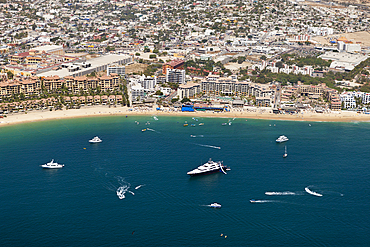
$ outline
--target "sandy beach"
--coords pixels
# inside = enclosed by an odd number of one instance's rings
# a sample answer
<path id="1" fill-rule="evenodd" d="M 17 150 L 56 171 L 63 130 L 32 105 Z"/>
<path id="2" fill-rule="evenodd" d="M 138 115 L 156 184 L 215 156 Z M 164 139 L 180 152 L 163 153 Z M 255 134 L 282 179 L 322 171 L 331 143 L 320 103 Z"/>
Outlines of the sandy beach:
<path id="1" fill-rule="evenodd" d="M 108 106 L 88 106 L 80 109 L 74 109 L 53 111 L 45 110 L 36 110 L 25 113 L 23 112 L 10 114 L 6 117 L 0 119 L 0 126 L 5 126 L 15 124 L 30 122 L 52 120 L 70 118 L 76 118 L 102 116 L 122 116 L 145 115 L 168 116 L 210 117 L 229 118 L 263 119 L 272 120 L 306 121 L 348 122 L 353 121 L 370 121 L 370 115 L 344 111 L 340 112 L 322 113 L 306 112 L 292 115 L 288 114 L 275 114 L 256 108 L 253 110 L 236 110 L 229 112 L 177 112 L 166 110 L 158 111 L 154 108 L 142 109 L 133 109 L 126 107 L 113 107 L 109 108 Z"/>

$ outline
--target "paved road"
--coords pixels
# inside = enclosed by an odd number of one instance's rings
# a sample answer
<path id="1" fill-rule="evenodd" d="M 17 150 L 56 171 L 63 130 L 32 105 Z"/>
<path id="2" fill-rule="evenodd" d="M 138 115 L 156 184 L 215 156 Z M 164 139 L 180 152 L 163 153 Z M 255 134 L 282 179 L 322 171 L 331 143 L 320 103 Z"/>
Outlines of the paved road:
<path id="1" fill-rule="evenodd" d="M 287 50 L 270 58 L 266 60 L 268 62 L 275 59 L 276 57 L 277 59 L 277 57 L 290 52 L 295 50 L 298 48 L 294 48 Z"/>

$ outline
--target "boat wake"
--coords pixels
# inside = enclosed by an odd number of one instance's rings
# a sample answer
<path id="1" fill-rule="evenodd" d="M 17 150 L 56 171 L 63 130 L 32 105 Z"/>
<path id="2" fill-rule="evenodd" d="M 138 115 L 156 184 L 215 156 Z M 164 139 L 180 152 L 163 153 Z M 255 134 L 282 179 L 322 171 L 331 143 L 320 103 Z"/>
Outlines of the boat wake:
<path id="1" fill-rule="evenodd" d="M 195 144 L 199 146 L 212 148 L 217 149 L 221 149 L 221 147 L 209 145 L 197 144 Z"/>
<path id="2" fill-rule="evenodd" d="M 316 192 L 310 190 L 309 187 L 309 186 L 305 188 L 305 191 L 310 194 L 315 196 L 322 197 L 323 195 Z"/>
<path id="3" fill-rule="evenodd" d="M 203 137 L 205 136 L 201 135 L 190 135 L 190 137 L 194 138 Z"/>
<path id="4" fill-rule="evenodd" d="M 271 200 L 254 200 L 250 202 L 253 203 L 268 203 L 277 202 L 279 201 Z"/>
<path id="5" fill-rule="evenodd" d="M 125 185 L 123 186 L 118 187 L 117 191 L 116 192 L 117 195 L 119 199 L 124 199 L 125 197 L 125 193 L 128 191 L 129 187 Z"/>
<path id="6" fill-rule="evenodd" d="M 110 172 L 106 172 L 102 167 L 98 167 L 94 169 L 96 173 L 97 171 L 98 178 L 103 187 L 108 190 L 112 192 L 115 192 L 118 198 L 121 199 L 127 198 L 126 197 L 125 193 L 126 195 L 127 192 L 132 194 L 133 195 L 135 194 L 131 191 L 129 191 L 131 184 L 127 182 L 126 182 L 124 178 L 120 176 L 116 176 Z"/>
<path id="7" fill-rule="evenodd" d="M 273 196 L 277 196 L 284 195 L 282 196 L 287 195 L 300 195 L 300 194 L 296 192 L 285 191 L 283 192 L 265 192 L 265 195 Z"/>
<path id="8" fill-rule="evenodd" d="M 116 193 L 119 199 L 123 200 L 126 196 L 125 197 L 126 192 L 128 192 L 132 194 L 132 195 L 136 195 L 131 191 L 129 191 L 129 189 L 131 186 L 131 184 L 125 181 L 123 177 L 118 176 L 114 178 L 116 178 L 118 183 L 119 183 L 119 187 L 116 189 Z"/>
<path id="9" fill-rule="evenodd" d="M 135 187 L 135 191 L 136 190 L 146 185 L 144 184 L 145 185 L 140 185 Z"/>
<path id="10" fill-rule="evenodd" d="M 157 133 L 161 133 L 153 129 L 147 128 L 146 127 L 147 130 L 152 131 Z"/>

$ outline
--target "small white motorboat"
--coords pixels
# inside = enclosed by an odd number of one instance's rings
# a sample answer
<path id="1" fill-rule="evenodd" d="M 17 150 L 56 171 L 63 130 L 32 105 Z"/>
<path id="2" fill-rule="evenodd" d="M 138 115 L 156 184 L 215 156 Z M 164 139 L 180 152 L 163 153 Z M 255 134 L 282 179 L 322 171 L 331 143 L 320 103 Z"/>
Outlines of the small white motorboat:
<path id="1" fill-rule="evenodd" d="M 281 135 L 277 140 L 276 138 L 276 142 L 279 143 L 284 142 L 289 140 L 285 135 Z"/>
<path id="2" fill-rule="evenodd" d="M 63 168 L 64 166 L 64 164 L 62 165 L 63 164 L 59 164 L 55 162 L 54 162 L 53 158 L 52 161 L 47 163 L 43 165 L 40 166 L 43 168 L 50 169 Z"/>
<path id="3" fill-rule="evenodd" d="M 215 203 L 210 204 L 209 206 L 213 208 L 221 208 L 221 204 L 219 204 L 215 202 Z"/>
<path id="4" fill-rule="evenodd" d="M 97 136 L 96 136 L 92 139 L 88 141 L 91 143 L 100 143 L 103 141 Z"/>
<path id="5" fill-rule="evenodd" d="M 286 145 L 285 147 L 285 152 L 283 156 L 283 158 L 286 158 L 288 156 L 287 151 Z"/>

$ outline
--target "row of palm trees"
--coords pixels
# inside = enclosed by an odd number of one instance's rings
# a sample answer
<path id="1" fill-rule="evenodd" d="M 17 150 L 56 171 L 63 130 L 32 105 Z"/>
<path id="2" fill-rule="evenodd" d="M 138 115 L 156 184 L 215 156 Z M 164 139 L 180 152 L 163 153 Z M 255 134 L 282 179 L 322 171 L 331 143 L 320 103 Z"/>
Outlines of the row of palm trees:
<path id="1" fill-rule="evenodd" d="M 125 97 L 121 94 L 100 95 L 74 96 L 66 96 L 58 95 L 47 97 L 48 98 L 31 99 L 20 101 L 14 100 L 10 102 L 4 102 L 0 103 L 0 108 L 3 113 L 22 112 L 26 112 L 32 110 L 40 110 L 51 109 L 60 110 L 64 108 L 68 109 L 79 108 L 85 105 L 110 105 L 108 106 L 126 105 Z"/>

